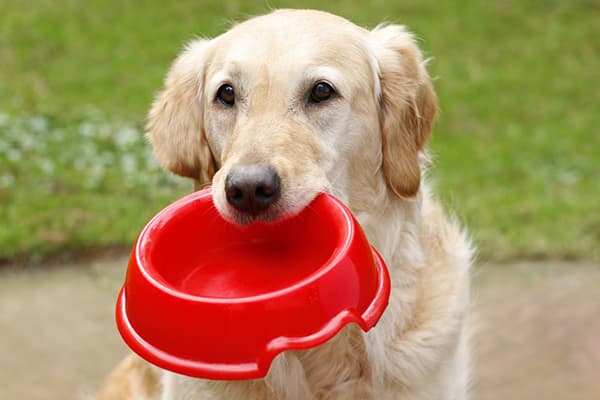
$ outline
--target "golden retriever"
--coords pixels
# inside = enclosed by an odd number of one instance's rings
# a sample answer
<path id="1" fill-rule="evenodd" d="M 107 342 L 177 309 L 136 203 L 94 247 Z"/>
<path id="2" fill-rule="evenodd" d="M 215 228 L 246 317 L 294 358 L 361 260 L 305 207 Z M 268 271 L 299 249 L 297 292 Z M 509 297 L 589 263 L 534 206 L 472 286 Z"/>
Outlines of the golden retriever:
<path id="1" fill-rule="evenodd" d="M 352 324 L 327 343 L 311 350 L 285 352 L 275 359 L 265 380 L 215 381 L 196 379 L 162 371 L 131 355 L 113 373 L 97 399 L 223 400 L 400 399 L 467 399 L 469 373 L 467 318 L 471 246 L 455 222 L 446 218 L 440 205 L 433 199 L 423 179 L 423 168 L 427 158 L 424 150 L 437 110 L 437 99 L 414 37 L 401 26 L 383 25 L 369 31 L 339 17 L 324 12 L 305 10 L 281 10 L 243 22 L 213 40 L 193 40 L 175 61 L 165 80 L 165 88 L 156 98 L 149 115 L 148 136 L 159 162 L 174 173 L 194 179 L 198 187 L 212 182 L 215 206 L 225 218 L 241 225 L 257 220 L 272 221 L 297 213 L 320 192 L 330 192 L 347 204 L 387 263 L 392 281 L 391 301 L 378 325 L 367 334 Z"/>

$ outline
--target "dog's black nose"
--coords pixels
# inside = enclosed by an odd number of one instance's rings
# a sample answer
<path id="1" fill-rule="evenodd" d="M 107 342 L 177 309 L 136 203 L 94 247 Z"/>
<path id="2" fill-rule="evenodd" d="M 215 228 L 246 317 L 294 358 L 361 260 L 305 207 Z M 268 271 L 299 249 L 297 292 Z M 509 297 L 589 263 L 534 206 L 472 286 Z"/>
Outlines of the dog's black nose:
<path id="1" fill-rule="evenodd" d="M 265 210 L 279 198 L 281 193 L 281 181 L 279 176 L 274 168 L 266 164 L 235 165 L 226 177 L 225 184 L 225 190 L 227 201 L 238 210 L 250 214 L 255 215 Z"/>

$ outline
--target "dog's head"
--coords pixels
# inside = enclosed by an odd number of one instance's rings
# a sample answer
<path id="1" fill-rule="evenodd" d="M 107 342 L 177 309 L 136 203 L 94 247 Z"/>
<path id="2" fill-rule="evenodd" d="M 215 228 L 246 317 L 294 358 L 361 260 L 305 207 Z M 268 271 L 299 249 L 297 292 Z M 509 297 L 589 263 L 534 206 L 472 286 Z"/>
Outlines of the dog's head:
<path id="1" fill-rule="evenodd" d="M 244 225 L 255 220 L 272 221 L 300 212 L 320 191 L 332 192 L 352 204 L 353 193 L 371 189 L 379 184 L 386 185 L 398 196 L 409 199 L 417 195 L 420 183 L 419 155 L 430 133 L 437 107 L 436 100 L 421 54 L 411 35 L 400 26 L 390 25 L 367 31 L 339 17 L 318 11 L 282 10 L 241 23 L 214 40 L 196 40 L 190 43 L 174 63 L 166 78 L 165 87 L 155 100 L 149 115 L 148 135 L 160 164 L 176 173 L 205 183 L 212 182 L 215 206 L 225 218 Z"/>

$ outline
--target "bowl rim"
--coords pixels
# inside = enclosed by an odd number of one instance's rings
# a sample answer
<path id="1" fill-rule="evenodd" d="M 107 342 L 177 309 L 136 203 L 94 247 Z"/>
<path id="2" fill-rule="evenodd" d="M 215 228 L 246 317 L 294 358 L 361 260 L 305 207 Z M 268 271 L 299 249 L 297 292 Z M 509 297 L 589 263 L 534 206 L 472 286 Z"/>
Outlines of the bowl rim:
<path id="1" fill-rule="evenodd" d="M 190 294 L 179 290 L 161 281 L 148 271 L 145 261 L 148 257 L 144 255 L 154 246 L 148 243 L 150 232 L 157 226 L 161 226 L 165 224 L 182 209 L 190 207 L 195 203 L 212 196 L 211 186 L 199 191 L 194 192 L 183 197 L 170 204 L 159 212 L 144 226 L 135 243 L 134 256 L 137 268 L 146 281 L 157 289 L 170 296 L 189 302 L 220 305 L 226 304 L 231 305 L 268 301 L 286 295 L 309 285 L 320 279 L 324 275 L 328 273 L 340 263 L 349 249 L 356 234 L 353 220 L 348 208 L 335 197 L 324 193 L 318 193 L 312 201 L 318 197 L 325 195 L 328 203 L 334 205 L 337 213 L 343 216 L 344 235 L 343 240 L 338 241 L 341 245 L 334 250 L 324 264 L 298 281 L 280 289 L 264 293 L 248 296 L 221 298 Z M 378 260 L 374 257 L 375 265 Z"/>

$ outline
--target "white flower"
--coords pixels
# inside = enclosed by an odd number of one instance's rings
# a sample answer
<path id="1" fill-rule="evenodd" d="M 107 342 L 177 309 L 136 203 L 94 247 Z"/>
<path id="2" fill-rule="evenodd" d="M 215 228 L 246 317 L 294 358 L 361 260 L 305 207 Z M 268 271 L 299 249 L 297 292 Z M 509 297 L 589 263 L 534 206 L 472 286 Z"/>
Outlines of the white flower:
<path id="1" fill-rule="evenodd" d="M 121 159 L 121 169 L 125 175 L 131 176 L 132 175 L 136 172 L 137 168 L 137 161 L 135 157 L 133 155 L 129 154 L 124 154 Z"/>
<path id="2" fill-rule="evenodd" d="M 6 153 L 7 158 L 11 161 L 13 162 L 17 162 L 21 160 L 22 156 L 22 153 L 17 149 L 13 148 L 9 148 L 7 152 Z"/>
<path id="3" fill-rule="evenodd" d="M 39 147 L 39 139 L 34 137 L 34 135 L 25 133 L 19 137 L 19 143 L 21 147 L 22 148 L 26 150 L 31 150 L 31 149 Z"/>
<path id="4" fill-rule="evenodd" d="M 115 142 L 121 147 L 127 147 L 139 141 L 142 136 L 140 132 L 134 128 L 130 126 L 126 126 L 119 129 L 116 133 L 115 138 Z"/>
<path id="5" fill-rule="evenodd" d="M 34 116 L 29 119 L 29 125 L 30 129 L 36 132 L 44 132 L 48 130 L 48 124 L 47 120 L 43 117 L 39 116 Z"/>
<path id="6" fill-rule="evenodd" d="M 0 175 L 0 188 L 8 188 L 12 186 L 15 182 L 15 177 L 9 174 L 3 174 L 5 175 Z"/>
<path id="7" fill-rule="evenodd" d="M 39 161 L 39 165 L 42 171 L 45 175 L 49 175 L 53 173 L 55 169 L 55 167 L 53 163 L 48 159 L 43 159 Z"/>
<path id="8" fill-rule="evenodd" d="M 10 122 L 11 119 L 10 118 L 7 114 L 0 112 L 0 127 L 8 126 Z"/>
<path id="9" fill-rule="evenodd" d="M 89 138 L 94 136 L 95 132 L 95 126 L 93 125 L 89 122 L 84 122 L 80 124 L 79 128 L 79 132 L 81 136 L 87 137 Z"/>

